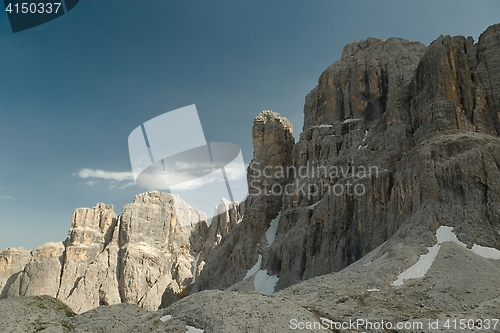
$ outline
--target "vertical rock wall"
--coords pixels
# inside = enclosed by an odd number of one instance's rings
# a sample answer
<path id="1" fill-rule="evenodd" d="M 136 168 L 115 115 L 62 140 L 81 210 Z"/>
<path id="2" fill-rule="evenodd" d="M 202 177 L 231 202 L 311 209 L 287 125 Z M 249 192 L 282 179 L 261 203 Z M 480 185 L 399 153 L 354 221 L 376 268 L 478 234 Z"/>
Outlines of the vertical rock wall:
<path id="1" fill-rule="evenodd" d="M 241 219 L 242 205 L 223 201 L 215 210 L 225 213 L 215 218 L 212 224 L 208 226 L 205 215 L 176 196 L 161 192 L 151 191 L 136 196 L 133 203 L 125 206 L 121 217 L 114 214 L 113 207 L 101 203 L 92 208 L 75 209 L 67 239 L 62 243 L 47 243 L 31 251 L 10 248 L 0 253 L 0 297 L 47 295 L 60 299 L 78 313 L 84 312 L 101 305 L 128 303 L 136 304 L 148 310 L 156 310 L 160 305 L 167 306 L 190 292 L 193 283 L 203 268 L 204 261 L 210 252 L 220 241 Z"/>

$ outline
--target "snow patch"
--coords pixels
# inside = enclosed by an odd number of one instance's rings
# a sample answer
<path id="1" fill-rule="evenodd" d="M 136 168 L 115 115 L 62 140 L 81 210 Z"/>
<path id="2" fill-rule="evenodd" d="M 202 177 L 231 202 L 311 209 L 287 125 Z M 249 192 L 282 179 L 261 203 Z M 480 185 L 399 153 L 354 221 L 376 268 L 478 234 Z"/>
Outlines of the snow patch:
<path id="1" fill-rule="evenodd" d="M 193 278 L 191 284 L 194 284 L 196 281 L 197 271 L 198 265 L 198 261 L 201 254 L 201 251 L 200 251 L 197 256 L 194 260 L 195 261 L 191 260 L 193 263 L 193 272 L 192 270 Z M 194 258 L 190 256 L 192 258 L 190 259 Z"/>
<path id="2" fill-rule="evenodd" d="M 317 201 L 317 202 L 311 205 L 307 206 L 309 209 L 314 209 L 318 203 L 321 201 Z"/>
<path id="3" fill-rule="evenodd" d="M 439 251 L 441 244 L 445 242 L 452 242 L 466 248 L 466 244 L 457 239 L 456 233 L 452 233 L 453 227 L 444 226 L 440 226 L 436 231 L 437 244 L 431 247 L 428 247 L 428 253 L 424 255 L 421 255 L 417 263 L 412 266 L 399 275 L 398 276 L 397 280 L 392 283 L 393 286 L 402 286 L 404 280 L 423 277 L 427 272 L 429 270 Z M 470 251 L 471 251 L 480 256 L 487 259 L 491 259 L 500 260 L 500 251 L 494 248 L 484 247 L 476 244 L 475 243 Z"/>
<path id="4" fill-rule="evenodd" d="M 308 127 L 307 130 L 317 128 L 333 128 L 333 125 L 329 124 L 319 124 L 321 125 L 316 125 Z"/>
<path id="5" fill-rule="evenodd" d="M 265 234 L 266 238 L 267 238 L 268 246 L 269 246 L 274 242 L 276 235 L 280 217 L 281 215 L 281 211 L 276 218 L 272 221 L 268 229 Z"/>
<path id="6" fill-rule="evenodd" d="M 363 142 L 367 139 L 369 131 L 367 130 L 365 130 L 365 135 L 362 141 Z"/>
<path id="7" fill-rule="evenodd" d="M 484 258 L 491 259 L 500 260 L 500 251 L 494 248 L 484 247 L 476 244 L 475 243 L 471 249 L 474 253 L 483 257 Z"/>
<path id="8" fill-rule="evenodd" d="M 458 240 L 458 239 L 454 233 L 452 232 L 453 228 L 454 227 L 441 226 L 437 229 L 436 233 L 436 237 L 439 245 L 447 241 L 453 242 L 466 248 L 466 244 L 465 244 Z"/>
<path id="9" fill-rule="evenodd" d="M 254 285 L 255 291 L 261 293 L 265 295 L 271 295 L 274 291 L 274 289 L 279 279 L 277 276 L 269 276 L 267 273 L 267 269 L 265 270 L 260 270 L 256 275 L 254 278 Z"/>
<path id="10" fill-rule="evenodd" d="M 196 328 L 192 326 L 186 325 L 186 329 L 187 329 L 186 333 L 204 333 L 204 330 Z"/>
<path id="11" fill-rule="evenodd" d="M 353 122 L 360 121 L 363 119 L 355 118 L 352 118 L 344 120 L 342 124 L 350 123 Z"/>
<path id="12" fill-rule="evenodd" d="M 167 321 L 172 319 L 173 316 L 171 315 L 166 315 L 162 317 L 159 319 L 163 322 L 167 322 Z"/>
<path id="13" fill-rule="evenodd" d="M 186 325 L 186 333 L 204 333 L 204 331 L 203 329 L 199 329 L 192 326 Z M 172 319 L 173 316 L 171 315 L 166 315 L 162 317 L 159 319 L 163 322 L 166 322 Z"/>
<path id="14" fill-rule="evenodd" d="M 259 271 L 262 261 L 262 255 L 259 255 L 257 263 L 249 270 L 244 278 L 244 280 L 251 277 L 252 276 Z"/>
<path id="15" fill-rule="evenodd" d="M 404 273 L 399 274 L 397 280 L 392 283 L 393 286 L 399 286 L 403 285 L 403 281 L 408 279 L 419 278 L 423 277 L 427 272 L 430 268 L 438 253 L 441 244 L 437 244 L 432 247 L 428 247 L 428 253 L 424 255 L 421 255 L 417 263 L 412 266 L 403 272 Z"/>
<path id="16" fill-rule="evenodd" d="M 243 280 L 245 280 L 249 278 L 254 277 L 253 283 L 254 291 L 266 295 L 271 295 L 274 291 L 274 289 L 279 279 L 277 276 L 272 276 L 268 275 L 267 270 L 259 270 L 262 262 L 262 255 L 259 255 L 258 261 L 247 273 Z"/>
<path id="17" fill-rule="evenodd" d="M 370 288 L 372 289 L 367 289 L 368 292 L 373 292 L 380 291 L 380 289 L 378 288 Z"/>

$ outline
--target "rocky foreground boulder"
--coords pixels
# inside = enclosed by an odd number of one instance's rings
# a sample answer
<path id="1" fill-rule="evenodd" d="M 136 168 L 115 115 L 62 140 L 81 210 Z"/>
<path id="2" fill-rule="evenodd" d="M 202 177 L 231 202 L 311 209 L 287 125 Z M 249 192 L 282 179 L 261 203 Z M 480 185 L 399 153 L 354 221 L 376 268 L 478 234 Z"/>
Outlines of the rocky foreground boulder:
<path id="1" fill-rule="evenodd" d="M 319 330 L 410 332 L 463 331 L 500 331 L 500 110 L 500 25 L 490 26 L 475 43 L 472 38 L 441 36 L 428 46 L 397 38 L 382 40 L 371 38 L 345 46 L 341 59 L 324 71 L 315 87 L 304 100 L 304 126 L 298 142 L 294 142 L 291 123 L 273 111 L 264 111 L 255 118 L 252 134 L 254 157 L 248 169 L 249 198 L 243 203 L 221 202 L 220 213 L 209 226 L 201 213 L 177 197 L 158 192 L 141 193 L 118 217 L 108 205 L 100 204 L 93 208 L 76 210 L 66 242 L 46 244 L 30 252 L 20 249 L 8 249 L 0 253 L 0 298 L 0 316 L 7 318 L 2 329 L 15 332 L 18 326 L 36 332 L 32 319 L 18 322 L 23 312 L 41 299 L 35 295 L 48 295 L 55 298 L 44 298 L 58 328 L 38 327 L 47 331 L 78 332 L 186 332 L 285 332 L 303 327 Z M 363 321 L 364 326 L 344 328 L 343 323 Z M 69 313 L 56 299 L 70 306 Z M 466 328 L 455 325 L 463 318 Z"/>

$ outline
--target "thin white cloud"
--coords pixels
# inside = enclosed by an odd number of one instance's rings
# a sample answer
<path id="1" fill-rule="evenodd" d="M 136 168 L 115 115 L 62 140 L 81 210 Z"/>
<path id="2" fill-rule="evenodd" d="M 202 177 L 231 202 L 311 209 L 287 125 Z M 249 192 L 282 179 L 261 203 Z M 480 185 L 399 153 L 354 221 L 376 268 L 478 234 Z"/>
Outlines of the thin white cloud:
<path id="1" fill-rule="evenodd" d="M 169 170 L 159 170 L 160 166 L 159 163 L 156 169 L 146 170 L 142 175 L 142 179 L 138 186 L 145 188 L 156 188 L 160 184 L 171 183 L 176 184 L 175 188 L 179 190 L 196 189 L 211 183 L 220 182 L 224 182 L 224 179 L 219 177 L 218 172 L 206 174 L 206 170 L 203 169 L 209 167 L 200 163 L 195 163 L 191 164 L 187 163 L 181 164 L 178 163 L 177 167 L 184 170 L 184 172 L 172 172 Z M 96 170 L 85 168 L 72 175 L 84 179 L 89 179 L 84 183 L 88 186 L 92 186 L 98 183 L 98 180 L 108 180 L 108 189 L 122 189 L 136 185 L 134 177 L 132 172 L 126 172 L 106 171 L 98 169 Z M 229 165 L 224 168 L 229 181 L 230 180 L 237 180 L 246 177 L 246 169 L 235 165 Z M 186 170 L 192 169 L 204 175 L 197 177 Z"/>
<path id="2" fill-rule="evenodd" d="M 210 174 L 191 180 L 175 185 L 175 189 L 180 190 L 196 189 L 211 183 L 220 182 L 225 182 L 225 179 L 221 177 L 222 175 L 219 170 Z M 245 168 L 242 168 L 237 165 L 230 165 L 225 167 L 224 168 L 227 179 L 230 181 L 240 180 L 241 179 L 246 178 L 246 172 Z"/>
<path id="3" fill-rule="evenodd" d="M 172 191 L 177 190 L 190 190 L 199 188 L 205 185 L 217 182 L 224 182 L 224 179 L 212 173 L 203 177 L 196 178 L 188 181 L 183 182 L 172 187 Z"/>
<path id="4" fill-rule="evenodd" d="M 133 173 L 131 172 L 118 172 L 112 171 L 96 170 L 85 168 L 78 171 L 80 172 L 73 174 L 73 175 L 83 179 L 94 178 L 110 180 L 119 181 L 134 180 Z"/>
<path id="5" fill-rule="evenodd" d="M 246 178 L 246 168 L 239 165 L 230 164 L 230 165 L 224 167 L 228 180 L 238 180 L 244 178 Z"/>
<path id="6" fill-rule="evenodd" d="M 107 181 L 109 185 L 108 189 L 123 189 L 127 187 L 135 185 L 133 173 L 131 172 L 126 172 L 106 171 L 98 169 L 96 170 L 85 168 L 78 170 L 80 171 L 72 175 L 84 179 L 89 179 L 84 183 L 88 186 L 93 186 L 101 181 L 98 180 L 103 180 Z M 124 185 L 123 182 L 127 182 Z"/>
<path id="7" fill-rule="evenodd" d="M 120 189 L 123 189 L 128 187 L 136 185 L 135 182 L 131 181 L 133 182 L 129 182 L 122 186 L 117 187 Z"/>
<path id="8" fill-rule="evenodd" d="M 1 198 L 6 199 L 12 200 L 17 198 L 10 196 L 6 195 L 2 195 Z"/>

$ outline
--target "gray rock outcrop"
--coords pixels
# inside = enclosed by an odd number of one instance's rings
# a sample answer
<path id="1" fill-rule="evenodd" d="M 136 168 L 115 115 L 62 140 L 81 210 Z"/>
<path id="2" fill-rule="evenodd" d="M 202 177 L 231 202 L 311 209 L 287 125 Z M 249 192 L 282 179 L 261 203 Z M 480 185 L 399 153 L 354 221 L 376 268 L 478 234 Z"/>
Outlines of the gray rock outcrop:
<path id="1" fill-rule="evenodd" d="M 272 193 L 273 186 L 281 188 L 290 182 L 290 178 L 274 176 L 276 172 L 291 165 L 294 140 L 292 132 L 292 125 L 287 119 L 272 111 L 263 111 L 255 118 L 252 133 L 252 140 L 254 147 L 254 156 L 248 168 L 248 174 L 249 196 L 245 202 L 245 212 L 241 222 L 223 238 L 220 244 L 212 250 L 196 283 L 193 290 L 196 291 L 204 289 L 224 289 L 243 279 L 247 271 L 258 261 L 258 257 L 265 247 L 265 233 L 268 229 L 272 220 L 276 218 L 282 207 L 282 193 Z M 264 172 L 271 177 L 262 177 Z"/>
<path id="2" fill-rule="evenodd" d="M 164 307 L 189 294 L 193 284 L 203 267 L 204 261 L 210 252 L 220 241 L 241 219 L 244 205 L 224 201 L 215 209 L 222 214 L 213 218 L 213 223 L 208 227 L 205 215 L 176 196 L 161 192 L 151 191 L 136 196 L 133 203 L 126 205 L 121 216 L 114 214 L 113 207 L 101 203 L 92 208 L 80 208 L 74 211 L 68 237 L 63 243 L 47 243 L 31 251 L 10 248 L 0 253 L 0 275 L 1 297 L 48 295 L 60 299 L 78 314 L 102 305 L 125 303 L 135 304 L 148 310 L 156 310 L 160 305 Z"/>
<path id="3" fill-rule="evenodd" d="M 320 320 L 316 314 L 295 303 L 282 298 L 265 296 L 257 294 L 244 294 L 215 291 L 205 291 L 185 298 L 170 307 L 154 312 L 150 312 L 131 304 L 121 304 L 99 307 L 82 314 L 76 315 L 68 307 L 58 300 L 47 296 L 8 298 L 0 300 L 0 331 L 7 333 L 33 333 L 37 332 L 54 333 L 94 333 L 98 332 L 121 333 L 163 332 L 176 333 L 196 332 L 217 333 L 245 332 L 250 333 L 270 333 L 289 332 L 290 320 L 294 319 L 298 322 L 312 322 Z M 321 329 L 313 329 L 309 332 L 321 332 Z"/>
<path id="4" fill-rule="evenodd" d="M 213 254 L 213 264 L 208 260 L 202 275 L 221 277 L 217 282 L 199 283 L 199 289 L 213 288 L 226 289 L 251 268 L 247 260 L 261 254 L 260 270 L 279 278 L 275 287 L 276 291 L 316 276 L 342 270 L 390 239 L 399 239 L 402 246 L 417 246 L 423 254 L 434 238 L 433 234 L 442 225 L 453 227 L 459 239 L 470 246 L 474 244 L 500 249 L 499 223 L 500 219 L 499 179 L 500 175 L 499 101 L 500 91 L 500 24 L 487 28 L 475 44 L 471 38 L 442 36 L 428 46 L 396 38 L 383 41 L 372 38 L 345 46 L 341 59 L 328 68 L 320 77 L 318 84 L 306 98 L 304 109 L 304 126 L 299 141 L 294 145 L 291 165 L 296 172 L 290 182 L 290 190 L 282 198 L 281 212 L 275 240 L 268 248 L 242 250 L 238 244 L 225 244 L 225 254 L 239 253 L 240 263 L 234 256 L 229 267 L 214 264 L 225 260 Z M 226 237 L 252 225 L 251 216 L 246 216 L 241 224 Z M 253 208 L 247 203 L 247 212 Z"/>
<path id="5" fill-rule="evenodd" d="M 56 297 L 58 292 L 61 280 L 61 272 L 64 250 L 64 246 L 62 242 L 52 242 L 40 246 L 31 251 L 30 260 L 23 269 L 17 276 L 15 280 L 7 291 L 7 297 L 24 296 L 29 296 L 46 295 Z"/>
<path id="6" fill-rule="evenodd" d="M 30 251 L 20 248 L 8 248 L 0 253 L 0 298 L 5 298 L 10 287 L 17 277 L 21 272 L 30 260 Z"/>

